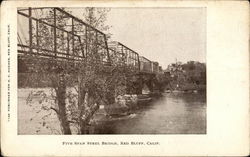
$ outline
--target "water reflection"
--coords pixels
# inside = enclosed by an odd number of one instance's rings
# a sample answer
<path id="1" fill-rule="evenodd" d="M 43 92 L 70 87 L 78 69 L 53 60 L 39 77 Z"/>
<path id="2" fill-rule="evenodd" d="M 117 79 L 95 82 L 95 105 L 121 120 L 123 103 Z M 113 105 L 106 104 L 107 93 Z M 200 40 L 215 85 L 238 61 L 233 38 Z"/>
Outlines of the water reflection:
<path id="1" fill-rule="evenodd" d="M 158 98 L 150 103 L 148 104 L 144 104 L 132 114 L 123 117 L 111 118 L 101 121 L 91 128 L 93 134 L 206 134 L 206 98 L 205 94 L 197 93 L 164 93 L 162 97 Z"/>

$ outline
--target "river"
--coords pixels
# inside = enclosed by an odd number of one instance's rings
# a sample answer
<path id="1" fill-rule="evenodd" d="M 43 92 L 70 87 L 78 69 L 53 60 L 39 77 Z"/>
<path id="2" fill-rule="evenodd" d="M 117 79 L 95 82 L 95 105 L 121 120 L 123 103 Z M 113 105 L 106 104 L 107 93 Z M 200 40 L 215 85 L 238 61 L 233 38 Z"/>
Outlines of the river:
<path id="1" fill-rule="evenodd" d="M 91 127 L 91 134 L 206 134 L 206 95 L 203 93 L 163 93 L 162 97 L 156 99 L 149 103 L 141 105 L 140 107 L 131 114 L 123 117 L 110 118 L 104 121 L 97 123 Z"/>

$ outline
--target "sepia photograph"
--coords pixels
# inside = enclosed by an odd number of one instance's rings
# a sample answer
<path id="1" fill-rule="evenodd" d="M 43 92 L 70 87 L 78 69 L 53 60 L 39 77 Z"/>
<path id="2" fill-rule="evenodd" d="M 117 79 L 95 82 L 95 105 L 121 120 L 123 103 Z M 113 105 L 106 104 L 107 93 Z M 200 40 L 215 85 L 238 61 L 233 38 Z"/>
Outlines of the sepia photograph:
<path id="1" fill-rule="evenodd" d="M 17 11 L 17 21 L 18 97 L 18 122 L 18 135 L 38 135 L 71 134 L 75 135 L 88 134 L 206 134 L 207 123 L 206 112 L 207 107 L 206 98 L 206 7 L 148 8 L 65 7 L 60 8 L 55 7 L 23 8 L 19 7 Z"/>
<path id="2" fill-rule="evenodd" d="M 205 156 L 248 156 L 249 152 L 249 26 L 249 1 L 180 1 L 156 0 L 138 1 L 72 1 L 5 1 L 1 3 L 1 132 L 1 156 Z"/>

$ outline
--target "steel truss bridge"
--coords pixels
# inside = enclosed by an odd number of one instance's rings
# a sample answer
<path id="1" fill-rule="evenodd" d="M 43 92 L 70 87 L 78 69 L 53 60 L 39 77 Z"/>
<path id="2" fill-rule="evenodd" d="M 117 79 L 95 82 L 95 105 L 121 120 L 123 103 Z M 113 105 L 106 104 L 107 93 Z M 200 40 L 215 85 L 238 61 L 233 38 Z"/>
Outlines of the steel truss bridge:
<path id="1" fill-rule="evenodd" d="M 83 61 L 91 55 L 88 55 L 94 51 L 98 54 L 98 59 L 102 65 L 103 64 L 111 66 L 115 63 L 117 59 L 121 59 L 123 63 L 127 66 L 133 67 L 138 73 L 157 74 L 161 69 L 158 63 L 150 60 L 145 57 L 141 56 L 136 52 L 123 44 L 119 42 L 108 42 L 107 37 L 104 33 L 78 18 L 61 8 L 51 8 L 43 7 L 41 8 L 20 8 L 17 10 L 18 30 L 17 34 L 18 38 L 18 57 L 20 58 L 29 55 L 36 56 L 39 58 L 54 58 L 58 60 L 61 60 L 77 62 L 85 62 Z"/>

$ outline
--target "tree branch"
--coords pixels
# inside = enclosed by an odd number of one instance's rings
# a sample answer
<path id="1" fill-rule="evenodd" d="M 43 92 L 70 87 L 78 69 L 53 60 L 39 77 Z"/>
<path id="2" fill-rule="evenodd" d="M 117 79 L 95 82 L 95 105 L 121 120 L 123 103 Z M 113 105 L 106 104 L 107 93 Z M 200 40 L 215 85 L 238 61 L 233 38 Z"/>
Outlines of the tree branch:
<path id="1" fill-rule="evenodd" d="M 59 111 L 53 107 L 49 108 L 53 110 L 59 115 Z"/>

